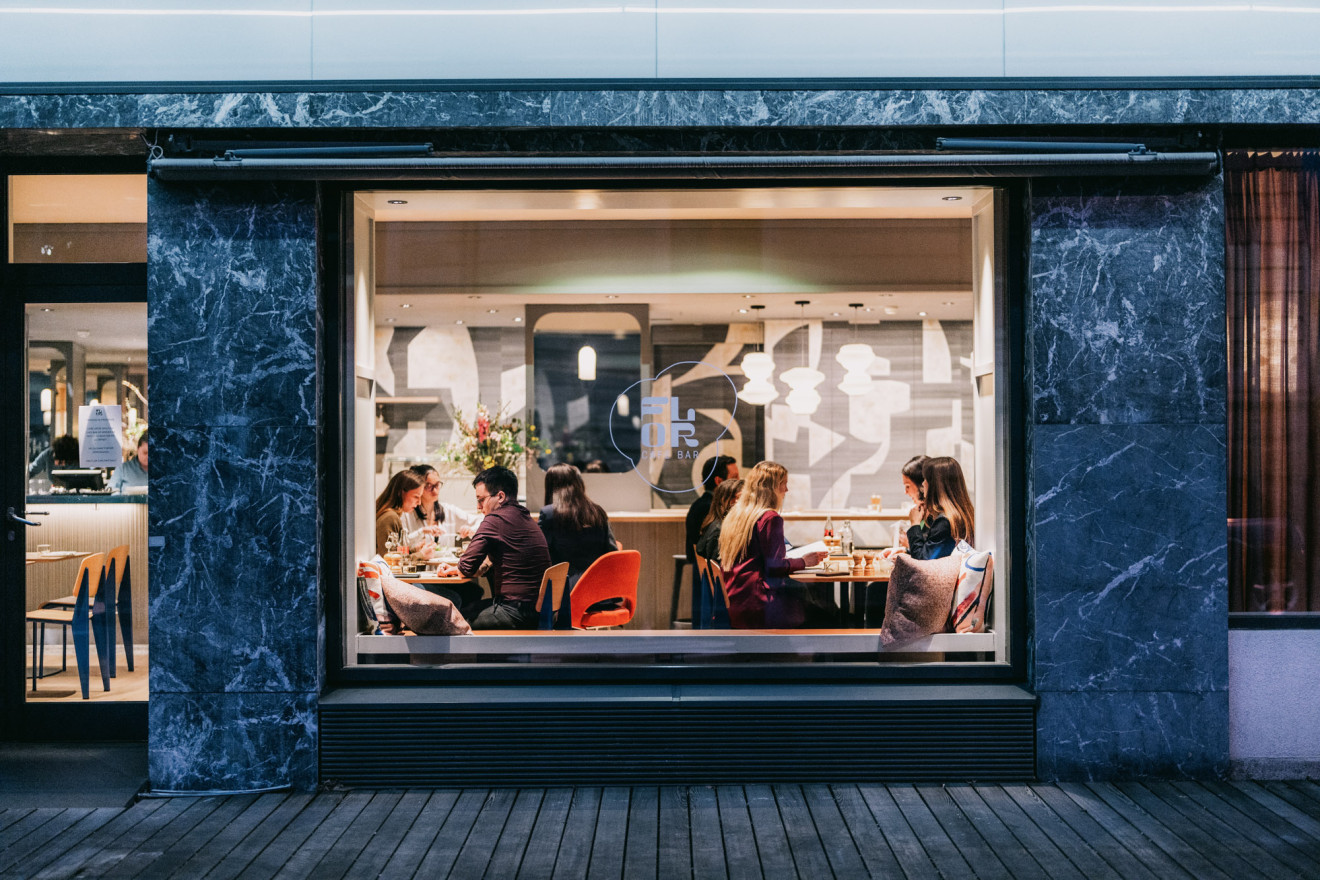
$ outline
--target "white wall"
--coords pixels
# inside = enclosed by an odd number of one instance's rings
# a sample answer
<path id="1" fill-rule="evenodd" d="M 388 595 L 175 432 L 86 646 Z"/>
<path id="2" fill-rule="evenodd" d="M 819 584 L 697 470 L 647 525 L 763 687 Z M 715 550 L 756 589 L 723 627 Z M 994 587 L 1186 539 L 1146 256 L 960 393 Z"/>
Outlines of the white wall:
<path id="1" fill-rule="evenodd" d="M 1316 699 L 1316 664 L 1320 654 L 1320 630 L 1229 630 L 1229 658 L 1230 758 L 1258 772 L 1267 771 L 1271 765 L 1286 771 L 1289 767 L 1320 767 L 1320 700 Z"/>
<path id="2" fill-rule="evenodd" d="M 1259 5 L 1230 0 L 1117 0 L 722 0 L 187 0 L 0 0 L 0 82 L 384 79 L 743 77 L 894 77 L 1320 75 L 1320 0 L 1277 0 Z"/>

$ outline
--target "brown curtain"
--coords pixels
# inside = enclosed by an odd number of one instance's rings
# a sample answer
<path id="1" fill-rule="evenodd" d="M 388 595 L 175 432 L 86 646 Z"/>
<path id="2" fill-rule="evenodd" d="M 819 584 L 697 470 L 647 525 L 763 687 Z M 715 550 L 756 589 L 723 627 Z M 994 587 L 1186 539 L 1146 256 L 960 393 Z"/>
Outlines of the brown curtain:
<path id="1" fill-rule="evenodd" d="M 1230 152 L 1226 157 L 1228 360 L 1228 443 L 1230 611 L 1320 612 L 1320 150 L 1277 151 Z"/>

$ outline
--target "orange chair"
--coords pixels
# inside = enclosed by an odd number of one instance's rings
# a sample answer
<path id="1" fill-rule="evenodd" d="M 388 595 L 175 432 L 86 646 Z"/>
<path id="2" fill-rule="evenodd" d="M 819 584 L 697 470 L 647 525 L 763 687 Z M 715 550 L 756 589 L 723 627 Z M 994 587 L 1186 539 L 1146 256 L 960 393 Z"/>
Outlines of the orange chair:
<path id="1" fill-rule="evenodd" d="M 637 602 L 637 587 L 640 573 L 641 553 L 635 550 L 607 552 L 591 564 L 574 586 L 569 597 L 571 622 L 574 629 L 622 626 L 632 620 Z M 621 600 L 622 607 L 610 608 L 592 612 L 587 610 L 597 603 L 616 599 Z"/>
<path id="2" fill-rule="evenodd" d="M 106 575 L 104 567 L 105 554 L 93 554 L 82 559 L 76 582 L 76 591 L 73 597 L 74 604 L 71 609 L 49 607 L 27 612 L 26 619 L 32 626 L 32 690 L 36 691 L 38 678 L 44 677 L 44 638 L 47 624 L 65 626 L 61 673 L 67 668 L 67 633 L 72 630 L 78 671 L 83 699 L 90 699 L 90 637 L 94 637 L 104 690 L 110 690 L 106 637 L 113 639 L 113 616 L 107 614 L 104 598 L 111 591 L 104 586 Z"/>
<path id="3" fill-rule="evenodd" d="M 546 630 L 554 629 L 558 614 L 567 596 L 565 588 L 570 565 L 567 561 L 551 566 L 544 572 L 536 604 L 539 616 L 539 629 Z"/>

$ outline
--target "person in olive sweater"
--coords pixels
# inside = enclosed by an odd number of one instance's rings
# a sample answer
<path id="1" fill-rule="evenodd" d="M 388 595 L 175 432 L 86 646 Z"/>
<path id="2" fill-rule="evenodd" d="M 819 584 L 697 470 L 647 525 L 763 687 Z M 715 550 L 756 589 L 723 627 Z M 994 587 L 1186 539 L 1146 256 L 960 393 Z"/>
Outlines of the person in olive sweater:
<path id="1" fill-rule="evenodd" d="M 473 480 L 477 507 L 484 517 L 458 562 L 459 572 L 466 577 L 475 577 L 488 559 L 487 576 L 492 588 L 492 600 L 473 617 L 464 609 L 474 629 L 538 629 L 538 617 L 536 605 L 543 574 L 550 565 L 548 547 L 542 532 L 528 510 L 517 502 L 518 481 L 516 475 L 507 468 L 496 466 L 481 471 Z"/>

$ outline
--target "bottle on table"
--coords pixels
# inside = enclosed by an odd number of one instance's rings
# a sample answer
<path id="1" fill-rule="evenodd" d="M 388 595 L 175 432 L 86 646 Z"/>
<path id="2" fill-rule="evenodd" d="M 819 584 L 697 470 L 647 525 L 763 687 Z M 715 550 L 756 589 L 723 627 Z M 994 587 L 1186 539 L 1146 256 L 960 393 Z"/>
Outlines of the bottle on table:
<path id="1" fill-rule="evenodd" d="M 824 527 L 823 538 L 830 538 L 834 537 L 834 528 L 832 518 L 827 516 Z"/>
<path id="2" fill-rule="evenodd" d="M 841 554 L 845 556 L 851 556 L 854 549 L 854 533 L 850 521 L 844 521 L 840 533 Z"/>

